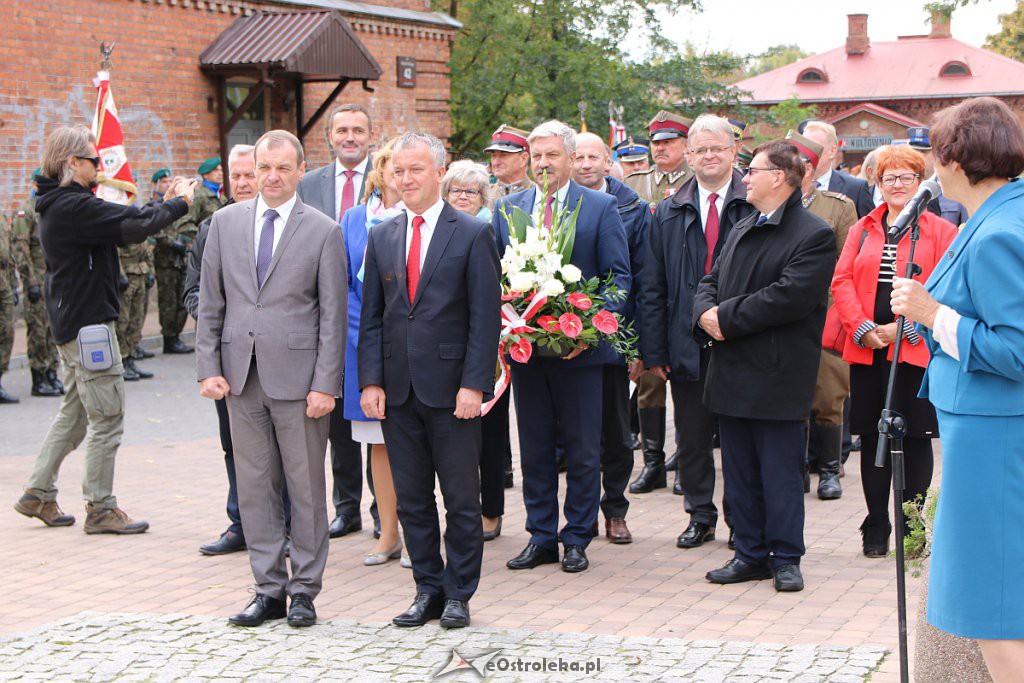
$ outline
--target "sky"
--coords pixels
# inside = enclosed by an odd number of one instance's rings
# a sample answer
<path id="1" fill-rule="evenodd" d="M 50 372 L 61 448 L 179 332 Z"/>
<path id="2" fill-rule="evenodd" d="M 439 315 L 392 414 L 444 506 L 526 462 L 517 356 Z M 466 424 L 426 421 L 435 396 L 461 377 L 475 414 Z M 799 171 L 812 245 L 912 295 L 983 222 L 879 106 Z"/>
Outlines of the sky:
<path id="1" fill-rule="evenodd" d="M 868 35 L 872 41 L 893 41 L 900 35 L 926 34 L 929 30 L 929 15 L 923 8 L 927 0 L 828 0 L 821 2 L 786 0 L 703 0 L 704 10 L 700 13 L 684 10 L 663 20 L 663 29 L 667 37 L 680 44 L 690 42 L 700 52 L 730 51 L 740 54 L 758 54 L 775 45 L 796 43 L 807 53 L 819 53 L 844 45 L 848 27 L 847 14 L 868 13 Z M 973 45 L 982 46 L 988 35 L 999 31 L 998 16 L 1015 8 L 1017 0 L 978 0 L 978 2 L 955 10 L 951 24 L 953 37 Z"/>

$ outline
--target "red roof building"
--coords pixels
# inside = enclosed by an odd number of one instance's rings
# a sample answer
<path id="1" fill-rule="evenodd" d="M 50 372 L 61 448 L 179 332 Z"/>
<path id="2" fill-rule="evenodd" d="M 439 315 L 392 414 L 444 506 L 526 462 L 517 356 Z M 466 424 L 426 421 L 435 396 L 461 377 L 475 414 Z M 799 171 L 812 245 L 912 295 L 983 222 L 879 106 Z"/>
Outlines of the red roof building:
<path id="1" fill-rule="evenodd" d="M 866 14 L 848 14 L 849 29 L 846 45 L 738 82 L 735 87 L 750 93 L 744 103 L 759 108 L 767 108 L 794 97 L 817 107 L 819 117 L 835 125 L 849 162 L 855 163 L 862 154 L 880 145 L 906 138 L 906 127 L 928 125 L 935 112 L 969 97 L 988 95 L 1002 98 L 1024 120 L 1024 64 L 991 51 L 969 45 L 952 37 L 949 17 L 933 12 L 931 31 L 929 35 L 900 37 L 897 41 L 872 43 L 868 35 Z"/>

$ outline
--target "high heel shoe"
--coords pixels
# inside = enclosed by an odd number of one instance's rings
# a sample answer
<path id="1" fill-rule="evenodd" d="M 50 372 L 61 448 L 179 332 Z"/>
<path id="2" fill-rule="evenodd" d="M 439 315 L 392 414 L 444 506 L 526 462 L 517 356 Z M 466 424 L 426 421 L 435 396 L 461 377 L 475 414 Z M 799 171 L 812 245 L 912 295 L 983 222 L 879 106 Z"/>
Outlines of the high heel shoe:
<path id="1" fill-rule="evenodd" d="M 364 556 L 363 562 L 365 566 L 375 566 L 383 564 L 390 560 L 399 559 L 402 555 L 403 544 L 400 538 L 396 543 L 394 547 L 387 551 L 375 553 L 369 553 Z"/>
<path id="2" fill-rule="evenodd" d="M 409 555 L 403 552 L 401 555 L 400 566 L 407 569 L 412 569 L 412 564 L 411 559 Z"/>
<path id="3" fill-rule="evenodd" d="M 500 536 L 502 528 L 502 517 L 498 517 L 498 521 L 496 527 L 491 531 L 483 531 L 483 538 L 484 542 L 493 540 L 499 536 Z"/>

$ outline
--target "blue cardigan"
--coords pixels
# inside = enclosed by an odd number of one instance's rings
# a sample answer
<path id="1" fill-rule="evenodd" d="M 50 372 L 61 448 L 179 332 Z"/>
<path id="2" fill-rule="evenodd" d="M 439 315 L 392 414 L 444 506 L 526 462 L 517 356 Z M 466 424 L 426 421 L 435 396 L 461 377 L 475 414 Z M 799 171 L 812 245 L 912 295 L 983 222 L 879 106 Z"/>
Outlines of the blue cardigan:
<path id="1" fill-rule="evenodd" d="M 929 330 L 925 330 L 925 337 L 932 354 L 921 391 L 938 409 L 952 413 L 989 416 L 1024 416 L 1024 288 L 1021 283 L 1024 272 L 1024 182 L 1014 181 L 996 191 L 968 221 L 926 283 L 926 288 L 937 301 L 950 307 L 962 316 L 957 331 L 960 361 L 943 352 Z"/>
<path id="2" fill-rule="evenodd" d="M 368 236 L 366 225 L 367 204 L 360 204 L 348 210 L 343 217 L 341 227 L 346 255 L 348 274 L 348 330 L 346 342 L 343 407 L 343 415 L 346 420 L 371 421 L 360 408 L 361 393 L 359 389 L 357 344 L 359 335 L 363 284 L 356 276 L 362 267 Z"/>

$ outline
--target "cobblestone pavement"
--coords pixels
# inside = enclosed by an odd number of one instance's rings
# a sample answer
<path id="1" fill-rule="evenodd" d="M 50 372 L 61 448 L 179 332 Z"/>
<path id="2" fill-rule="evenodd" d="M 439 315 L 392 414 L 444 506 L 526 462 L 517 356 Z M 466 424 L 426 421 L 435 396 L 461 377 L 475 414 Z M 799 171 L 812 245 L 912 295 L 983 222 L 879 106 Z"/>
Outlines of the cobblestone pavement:
<path id="1" fill-rule="evenodd" d="M 506 491 L 503 535 L 486 545 L 480 587 L 472 602 L 473 628 L 450 635 L 429 626 L 410 634 L 385 625 L 413 599 L 412 573 L 392 561 L 381 567 L 364 567 L 361 557 L 372 548 L 368 491 L 362 501 L 364 531 L 332 540 L 323 589 L 315 605 L 324 625 L 297 633 L 283 624 L 250 632 L 228 629 L 224 618 L 244 607 L 252 581 L 246 553 L 204 558 L 196 550 L 224 530 L 226 482 L 213 405 L 196 395 L 193 356 L 159 357 L 146 362 L 158 377 L 126 386 L 127 418 L 114 484 L 119 503 L 131 516 L 151 522 L 150 532 L 128 538 L 83 535 L 84 512 L 80 494 L 83 452 L 71 453 L 61 471 L 59 502 L 79 519 L 73 527 L 47 528 L 12 511 L 59 401 L 22 395 L 22 404 L 0 407 L 0 560 L 7 586 L 0 622 L 0 679 L 32 671 L 32 665 L 54 667 L 32 675 L 51 680 L 89 680 L 116 665 L 141 679 L 167 675 L 188 660 L 225 663 L 218 677 L 231 677 L 242 665 L 228 657 L 240 643 L 250 643 L 259 657 L 274 655 L 273 667 L 298 664 L 348 680 L 394 680 L 393 673 L 367 667 L 416 661 L 409 680 L 429 680 L 450 658 L 453 644 L 470 657 L 507 644 L 509 655 L 538 657 L 560 653 L 600 656 L 606 680 L 687 680 L 693 671 L 712 680 L 864 680 L 877 665 L 870 683 L 897 681 L 898 663 L 894 654 L 897 636 L 894 561 L 863 558 L 858 530 L 864 514 L 857 453 L 848 462 L 842 499 L 832 502 L 806 496 L 805 555 L 801 564 L 808 588 L 800 593 L 776 593 L 769 580 L 721 587 L 707 583 L 703 574 L 729 560 L 726 525 L 718 525 L 718 539 L 693 550 L 677 550 L 674 540 L 687 524 L 682 499 L 667 489 L 630 497 L 627 519 L 635 539 L 631 545 L 611 545 L 601 535 L 588 547 L 589 571 L 568 575 L 555 566 L 510 573 L 504 564 L 528 542 L 517 461 L 514 488 Z M 908 607 L 912 644 L 919 580 L 908 577 Z M 5 386 L 27 387 L 26 368 L 4 375 Z M 353 641 L 356 636 L 387 644 L 377 652 Z M 270 679 L 274 667 L 249 671 L 254 680 Z M 358 677 L 339 668 L 348 661 L 358 662 Z M 167 613 L 189 615 L 160 626 Z M 95 668 L 86 675 L 70 667 L 86 663 Z M 90 613 L 86 628 L 73 618 L 84 611 Z M 439 680 L 475 680 L 463 673 Z M 208 670 L 194 663 L 196 678 Z M 550 672 L 534 680 L 556 680 Z M 936 479 L 942 463 L 937 449 Z"/>
<path id="2" fill-rule="evenodd" d="M 426 681 L 446 670 L 456 652 L 466 663 L 439 678 L 450 681 L 480 681 L 473 664 L 481 668 L 490 680 L 501 681 L 743 681 L 859 682 L 878 668 L 885 649 L 866 645 L 857 648 L 670 639 L 484 628 L 449 631 L 430 625 L 412 630 L 337 620 L 299 631 L 279 621 L 256 629 L 233 628 L 222 619 L 176 614 L 112 614 L 87 612 L 31 632 L 0 640 L 0 680 L 39 681 L 192 681 L 236 679 L 258 681 Z"/>

